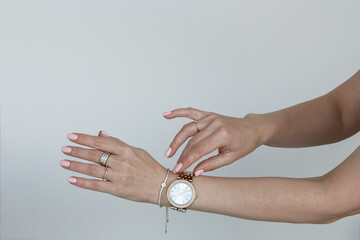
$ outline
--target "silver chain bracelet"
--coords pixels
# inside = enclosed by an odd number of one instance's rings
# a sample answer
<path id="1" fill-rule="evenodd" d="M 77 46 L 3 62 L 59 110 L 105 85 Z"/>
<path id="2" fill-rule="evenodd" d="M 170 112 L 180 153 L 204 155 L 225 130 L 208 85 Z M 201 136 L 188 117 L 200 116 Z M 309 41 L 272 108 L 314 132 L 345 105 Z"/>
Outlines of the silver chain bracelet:
<path id="1" fill-rule="evenodd" d="M 170 170 L 168 167 L 167 172 L 164 182 L 161 185 L 161 187 L 159 195 L 158 204 L 160 208 L 162 207 L 161 202 L 161 197 L 163 189 L 166 187 L 166 182 L 168 178 Z M 168 207 L 166 207 L 165 225 L 165 233 L 167 233 L 167 223 L 169 222 L 168 215 Z"/>

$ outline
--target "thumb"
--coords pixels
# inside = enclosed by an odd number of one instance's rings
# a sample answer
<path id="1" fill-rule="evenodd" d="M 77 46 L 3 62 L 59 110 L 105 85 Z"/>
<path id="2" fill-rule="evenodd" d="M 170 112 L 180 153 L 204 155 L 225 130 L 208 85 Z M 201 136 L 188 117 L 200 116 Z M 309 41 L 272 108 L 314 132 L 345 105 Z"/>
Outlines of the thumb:
<path id="1" fill-rule="evenodd" d="M 205 172 L 211 171 L 221 167 L 229 164 L 233 162 L 236 159 L 233 159 L 230 153 L 221 153 L 217 155 L 216 155 L 202 161 L 195 167 L 193 171 L 195 176 L 198 176 Z"/>

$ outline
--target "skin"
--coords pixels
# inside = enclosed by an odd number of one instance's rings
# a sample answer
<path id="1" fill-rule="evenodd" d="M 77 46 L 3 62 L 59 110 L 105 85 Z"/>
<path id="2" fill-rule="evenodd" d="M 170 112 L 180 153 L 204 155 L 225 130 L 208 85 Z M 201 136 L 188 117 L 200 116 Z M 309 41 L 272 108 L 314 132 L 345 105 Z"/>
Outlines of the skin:
<path id="1" fill-rule="evenodd" d="M 199 133 L 193 122 L 183 129 L 186 134 L 178 134 L 171 145 L 173 150 L 170 157 L 174 155 L 179 146 L 188 138 L 193 136 L 179 159 L 185 162 L 179 172 L 184 170 L 204 155 L 218 149 L 219 154 L 200 163 L 195 168 L 209 171 L 230 163 L 248 154 L 262 144 L 279 147 L 296 147 L 311 146 L 336 142 L 351 136 L 359 131 L 360 113 L 359 109 L 360 103 L 360 70 L 346 82 L 326 95 L 310 101 L 276 112 L 265 114 L 250 114 L 240 119 L 223 116 L 190 108 L 175 110 L 165 118 L 172 118 L 183 116 L 198 120 Z M 193 182 L 198 198 L 187 208 L 195 210 L 227 215 L 236 217 L 256 220 L 301 223 L 329 223 L 360 212 L 360 146 L 337 167 L 325 175 L 311 178 L 286 178 L 274 177 L 252 178 L 233 178 L 202 176 L 194 177 Z M 100 132 L 98 136 L 77 133 L 69 136 L 72 142 L 81 146 L 69 146 L 72 151 L 64 151 L 66 155 L 90 161 L 90 163 L 66 160 L 68 167 L 61 161 L 62 166 L 66 169 L 91 176 L 96 179 L 74 177 L 72 184 L 79 187 L 111 194 L 129 200 L 157 204 L 160 187 L 166 174 L 166 169 L 162 166 L 145 150 L 128 145 L 120 140 Z M 98 164 L 102 152 L 112 153 L 108 161 L 108 181 L 97 180 L 104 175 L 105 168 Z M 171 172 L 161 199 L 161 205 L 170 206 L 165 194 L 170 183 L 176 180 L 176 174 Z M 198 145 L 206 140 L 206 144 Z"/>
<path id="2" fill-rule="evenodd" d="M 171 153 L 166 157 L 172 157 L 183 143 L 190 138 L 177 162 L 182 166 L 173 173 L 184 171 L 201 158 L 218 149 L 218 154 L 202 161 L 194 168 L 194 174 L 201 170 L 210 171 L 229 164 L 247 155 L 262 145 L 277 147 L 308 147 L 338 142 L 352 136 L 360 130 L 360 70 L 347 81 L 326 95 L 279 111 L 265 114 L 249 114 L 242 118 L 235 118 L 191 108 L 183 108 L 174 110 L 163 115 L 167 119 L 173 119 L 179 117 L 185 117 L 196 121 L 200 132 L 198 132 L 193 122 L 186 124 L 175 137 L 170 145 Z"/>

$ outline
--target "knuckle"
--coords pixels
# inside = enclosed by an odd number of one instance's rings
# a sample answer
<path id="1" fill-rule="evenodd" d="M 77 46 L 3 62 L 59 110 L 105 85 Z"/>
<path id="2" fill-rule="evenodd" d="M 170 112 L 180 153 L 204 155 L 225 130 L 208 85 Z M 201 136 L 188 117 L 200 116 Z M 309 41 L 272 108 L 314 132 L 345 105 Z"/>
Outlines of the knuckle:
<path id="1" fill-rule="evenodd" d="M 198 153 L 201 149 L 200 145 L 199 144 L 195 144 L 195 146 L 194 144 L 189 152 L 189 154 L 193 155 Z"/>
<path id="2" fill-rule="evenodd" d="M 110 162 L 115 165 L 119 163 L 120 161 L 121 163 L 121 160 L 118 155 L 111 155 L 109 158 L 108 162 Z"/>
<path id="3" fill-rule="evenodd" d="M 207 116 L 210 117 L 216 118 L 214 117 L 216 117 L 220 115 L 214 112 L 209 112 L 208 111 Z"/>
<path id="4" fill-rule="evenodd" d="M 223 137 L 227 137 L 231 135 L 231 133 L 230 129 L 226 128 L 228 127 L 222 126 L 224 127 L 221 127 L 219 131 L 220 133 Z"/>
<path id="5" fill-rule="evenodd" d="M 217 125 L 221 125 L 219 126 L 225 125 L 225 123 L 223 119 L 219 117 L 214 117 L 216 118 L 212 121 Z"/>
<path id="6" fill-rule="evenodd" d="M 133 151 L 132 147 L 128 146 L 122 146 L 120 151 L 122 151 L 120 152 L 126 156 L 130 156 L 133 155 L 134 152 Z"/>
<path id="7" fill-rule="evenodd" d="M 123 146 L 119 144 L 120 145 L 116 145 L 115 151 L 117 152 L 115 153 L 121 154 L 123 150 Z"/>
<path id="8" fill-rule="evenodd" d="M 190 118 L 194 115 L 195 111 L 195 109 L 191 107 L 187 107 L 186 110 L 187 110 L 186 113 L 186 117 Z"/>
<path id="9" fill-rule="evenodd" d="M 192 153 L 190 153 L 192 157 L 192 159 L 200 159 L 202 156 L 202 152 L 203 150 L 202 146 L 197 145 L 195 146 L 194 147 Z"/>
<path id="10" fill-rule="evenodd" d="M 119 177 L 122 184 L 122 186 L 124 189 L 126 185 L 129 178 L 129 176 L 125 174 L 126 175 L 123 175 Z"/>
<path id="11" fill-rule="evenodd" d="M 89 167 L 88 165 L 87 171 L 89 174 L 89 175 L 93 176 L 97 176 L 98 170 L 96 167 L 97 166 L 94 166 L 90 165 Z"/>
<path id="12" fill-rule="evenodd" d="M 94 146 L 97 148 L 101 147 L 102 146 L 103 146 L 104 141 L 103 137 L 95 137 L 94 142 Z"/>
<path id="13" fill-rule="evenodd" d="M 92 150 L 89 150 L 88 155 L 89 156 L 87 156 L 89 160 L 93 160 L 98 158 L 98 156 L 96 155 L 98 155 L 96 151 Z"/>

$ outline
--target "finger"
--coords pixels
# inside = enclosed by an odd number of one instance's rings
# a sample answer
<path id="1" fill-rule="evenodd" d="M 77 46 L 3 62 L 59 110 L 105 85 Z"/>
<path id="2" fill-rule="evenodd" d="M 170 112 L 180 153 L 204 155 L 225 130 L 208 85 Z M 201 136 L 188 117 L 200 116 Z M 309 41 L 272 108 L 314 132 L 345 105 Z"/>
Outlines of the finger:
<path id="1" fill-rule="evenodd" d="M 104 181 L 95 179 L 90 179 L 78 177 L 69 177 L 68 180 L 68 182 L 72 184 L 81 188 L 107 193 L 111 193 L 113 189 L 113 187 L 112 183 L 108 181 Z"/>
<path id="2" fill-rule="evenodd" d="M 193 136 L 198 132 L 196 127 L 194 123 L 192 122 L 185 124 L 182 128 L 177 134 L 171 143 L 165 154 L 166 157 L 171 157 L 175 154 L 178 149 L 188 138 Z"/>
<path id="3" fill-rule="evenodd" d="M 119 152 L 119 147 L 126 144 L 121 141 L 117 139 L 110 137 L 94 136 L 85 134 L 77 133 L 70 133 L 72 134 L 68 134 L 68 139 L 73 142 L 82 145 L 98 149 L 99 150 L 106 152 L 115 153 Z"/>
<path id="4" fill-rule="evenodd" d="M 100 132 L 99 130 L 98 136 L 106 137 L 110 137 L 111 136 L 104 131 L 102 129 Z"/>
<path id="5" fill-rule="evenodd" d="M 227 165 L 231 163 L 235 160 L 230 153 L 223 153 L 216 155 L 202 161 L 195 167 L 193 171 L 195 176 L 198 176 L 205 172 L 212 171 L 223 166 Z"/>
<path id="6" fill-rule="evenodd" d="M 60 164 L 63 168 L 76 172 L 90 176 L 98 178 L 103 178 L 103 177 L 105 173 L 105 167 L 100 166 L 96 164 L 83 163 L 75 161 L 66 160 L 62 160 L 61 162 L 60 160 Z M 107 179 L 110 180 L 112 175 L 109 171 L 113 171 L 109 168 L 108 169 Z"/>
<path id="7" fill-rule="evenodd" d="M 63 153 L 69 156 L 70 156 L 86 160 L 99 164 L 100 162 L 101 157 L 104 152 L 100 151 L 99 151 L 96 149 L 88 149 L 80 147 L 71 146 L 67 146 L 62 148 Z M 111 166 L 112 158 L 115 156 L 111 154 L 108 159 L 107 164 L 110 168 Z"/>
<path id="8" fill-rule="evenodd" d="M 128 145 L 119 139 L 111 136 L 107 133 L 105 131 L 101 130 L 100 132 L 99 130 L 98 136 L 101 137 L 107 137 L 112 139 L 116 142 L 117 141 L 121 144 L 126 145 Z"/>
<path id="9" fill-rule="evenodd" d="M 201 141 L 210 136 L 214 133 L 214 129 L 209 128 L 205 128 L 205 129 L 193 136 L 188 142 L 184 148 L 179 158 L 179 160 L 183 159 L 184 156 L 186 156 L 190 149 L 191 151 L 192 147 Z"/>
<path id="10" fill-rule="evenodd" d="M 193 146 L 187 153 L 180 157 L 177 163 L 174 167 L 173 172 L 174 173 L 180 172 L 185 170 L 198 160 L 204 156 L 208 154 L 221 147 L 222 147 L 222 145 L 219 141 L 218 136 L 219 135 L 214 133 Z"/>
<path id="11" fill-rule="evenodd" d="M 170 119 L 172 119 L 178 117 L 185 117 L 189 118 L 193 120 L 197 120 L 200 119 L 208 114 L 209 113 L 198 109 L 197 109 L 190 107 L 186 108 L 181 108 L 170 111 L 172 112 L 167 112 L 163 114 L 165 118 Z"/>
<path id="12" fill-rule="evenodd" d="M 177 151 L 180 146 L 189 138 L 196 135 L 196 136 L 200 136 L 201 135 L 208 130 L 209 123 L 213 120 L 209 117 L 209 116 L 203 118 L 196 123 L 192 122 L 185 124 L 181 130 L 180 130 L 171 143 L 169 147 L 165 153 L 165 157 L 172 157 Z M 211 135 L 209 134 L 213 132 L 213 130 L 212 130 L 206 134 L 206 136 Z M 198 127 L 202 131 L 198 132 Z"/>

